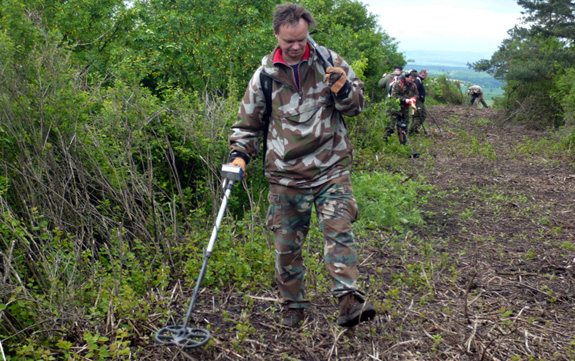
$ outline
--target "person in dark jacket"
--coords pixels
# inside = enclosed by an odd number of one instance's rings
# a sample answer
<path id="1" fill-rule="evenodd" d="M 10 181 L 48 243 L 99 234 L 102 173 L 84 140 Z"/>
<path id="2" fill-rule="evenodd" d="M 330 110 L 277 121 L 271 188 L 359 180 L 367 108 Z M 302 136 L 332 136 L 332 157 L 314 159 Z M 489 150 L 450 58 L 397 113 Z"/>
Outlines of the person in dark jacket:
<path id="1" fill-rule="evenodd" d="M 417 77 L 414 82 L 417 88 L 419 95 L 417 99 L 416 106 L 417 109 L 414 111 L 411 125 L 409 130 L 409 134 L 415 133 L 419 133 L 419 129 L 423 124 L 427 116 L 427 110 L 425 106 L 425 89 L 423 81 L 427 78 L 428 74 L 426 69 L 422 69 Z"/>
<path id="2" fill-rule="evenodd" d="M 261 140 L 267 143 L 265 158 L 264 173 L 270 184 L 267 226 L 273 233 L 276 256 L 275 273 L 283 308 L 282 326 L 297 327 L 305 318 L 304 311 L 310 304 L 305 295 L 304 288 L 305 267 L 302 252 L 308 233 L 314 207 L 324 236 L 324 258 L 330 277 L 330 292 L 339 302 L 339 317 L 336 324 L 348 328 L 376 317 L 375 307 L 368 303 L 359 288 L 358 254 L 352 231 L 352 223 L 357 220 L 358 208 L 352 190 L 350 174 L 352 162 L 352 147 L 342 116 L 352 117 L 362 113 L 364 105 L 364 85 L 344 59 L 335 52 L 322 47 L 316 49 L 308 44 L 308 30 L 316 23 L 311 13 L 301 5 L 286 3 L 276 7 L 273 20 L 273 30 L 279 44 L 274 51 L 263 58 L 260 66 L 251 78 L 239 110 L 238 119 L 232 126 L 230 164 L 241 167 L 245 171 L 246 164 L 259 153 Z M 262 73 L 272 79 L 270 94 L 271 104 L 267 104 L 262 83 Z M 333 64 L 324 64 L 322 58 L 333 60 Z"/>

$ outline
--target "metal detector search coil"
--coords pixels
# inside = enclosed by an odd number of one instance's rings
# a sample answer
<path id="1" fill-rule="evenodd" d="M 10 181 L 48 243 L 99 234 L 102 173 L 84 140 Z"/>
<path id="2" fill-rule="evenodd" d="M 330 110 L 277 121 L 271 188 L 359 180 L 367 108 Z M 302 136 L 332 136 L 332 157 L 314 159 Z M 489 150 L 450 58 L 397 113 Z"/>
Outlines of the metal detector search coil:
<path id="1" fill-rule="evenodd" d="M 154 335 L 157 342 L 163 345 L 171 345 L 183 348 L 197 348 L 207 344 L 210 338 L 210 332 L 205 329 L 188 327 L 189 320 L 194 306 L 196 302 L 198 292 L 207 269 L 207 264 L 212 252 L 213 248 L 227 205 L 233 186 L 237 182 L 241 181 L 243 176 L 243 172 L 241 168 L 224 164 L 221 170 L 222 178 L 225 190 L 222 201 L 210 239 L 204 253 L 204 259 L 197 282 L 194 288 L 192 298 L 186 315 L 183 324 L 167 326 L 161 329 Z"/>

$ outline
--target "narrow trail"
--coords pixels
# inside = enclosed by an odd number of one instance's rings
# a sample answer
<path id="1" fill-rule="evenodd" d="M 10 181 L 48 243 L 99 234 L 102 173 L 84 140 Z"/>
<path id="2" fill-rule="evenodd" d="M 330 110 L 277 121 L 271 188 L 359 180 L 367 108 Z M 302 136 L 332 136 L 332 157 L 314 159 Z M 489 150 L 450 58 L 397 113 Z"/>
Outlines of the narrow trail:
<path id="1" fill-rule="evenodd" d="M 232 290 L 202 290 L 193 322 L 210 325 L 214 339 L 206 348 L 187 351 L 148 345 L 151 360 L 297 360 L 308 361 L 353 360 L 575 360 L 575 162 L 553 148 L 554 136 L 546 132 L 506 123 L 494 110 L 448 106 L 432 106 L 426 124 L 429 136 L 417 135 L 412 140 L 422 157 L 407 161 L 403 171 L 434 186 L 434 194 L 424 209 L 426 224 L 403 235 L 392 232 L 378 232 L 362 240 L 360 269 L 367 294 L 379 311 L 378 318 L 348 331 L 335 326 L 337 307 L 320 287 L 312 277 L 308 282 L 312 304 L 305 323 L 298 330 L 279 326 L 280 315 L 274 290 L 258 295 L 240 294 Z"/>

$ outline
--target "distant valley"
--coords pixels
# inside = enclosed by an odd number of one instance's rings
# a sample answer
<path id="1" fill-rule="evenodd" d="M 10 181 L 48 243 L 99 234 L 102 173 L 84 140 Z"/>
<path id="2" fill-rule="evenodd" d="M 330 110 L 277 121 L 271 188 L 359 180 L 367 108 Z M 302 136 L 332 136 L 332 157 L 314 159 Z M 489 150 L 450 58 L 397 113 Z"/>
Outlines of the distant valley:
<path id="1" fill-rule="evenodd" d="M 444 73 L 448 79 L 461 80 L 466 87 L 469 83 L 479 85 L 485 88 L 486 92 L 494 92 L 499 93 L 502 83 L 485 72 L 477 72 L 469 68 L 466 64 L 475 62 L 482 59 L 490 59 L 492 54 L 488 53 L 471 52 L 421 51 L 404 51 L 405 57 L 408 62 L 405 68 L 414 68 L 418 70 L 427 69 L 430 76 L 439 76 Z"/>

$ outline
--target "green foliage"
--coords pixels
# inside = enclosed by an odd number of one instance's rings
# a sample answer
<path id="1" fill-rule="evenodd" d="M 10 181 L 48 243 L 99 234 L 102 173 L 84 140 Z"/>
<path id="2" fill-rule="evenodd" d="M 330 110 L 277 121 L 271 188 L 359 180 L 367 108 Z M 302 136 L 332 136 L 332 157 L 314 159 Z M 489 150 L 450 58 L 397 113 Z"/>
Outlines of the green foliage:
<path id="1" fill-rule="evenodd" d="M 170 316 L 167 308 L 174 282 L 183 277 L 191 287 L 197 277 L 221 197 L 219 167 L 227 158 L 229 128 L 237 115 L 238 99 L 261 58 L 276 45 L 271 30 L 271 16 L 278 1 L 149 1 L 128 3 L 116 0 L 68 2 L 23 0 L 8 0 L 0 2 L 0 169 L 0 250 L 5 270 L 0 301 L 0 334 L 12 360 L 53 359 L 131 359 L 136 330 L 153 315 Z M 369 102 L 363 115 L 346 121 L 358 153 L 367 158 L 395 148 L 384 145 L 382 136 L 394 101 L 378 101 L 379 94 L 373 90 L 382 71 L 405 63 L 394 39 L 378 28 L 376 19 L 359 2 L 343 0 L 305 1 L 318 20 L 318 42 L 337 51 L 349 61 L 366 85 Z M 267 183 L 262 174 L 260 159 L 249 164 L 250 178 L 231 199 L 205 279 L 205 287 L 255 291 L 272 288 L 274 251 L 259 207 L 265 197 Z M 359 227 L 382 227 L 400 231 L 423 222 L 419 209 L 433 188 L 402 176 L 376 172 L 353 174 L 354 190 L 361 209 Z M 573 115 L 573 69 L 567 69 L 564 76 L 546 84 L 552 102 Z M 457 87 L 441 77 L 427 86 L 438 101 L 457 103 Z M 322 246 L 314 245 L 304 252 L 314 264 L 309 273 L 321 282 L 328 276 L 319 266 Z M 244 314 L 234 325 L 239 342 L 253 335 L 253 328 Z M 475 141 L 471 151 L 492 158 L 492 150 Z M 310 237 L 321 238 L 317 226 L 311 227 Z M 564 146 L 573 147 L 573 131 Z M 525 151 L 543 151 L 544 143 Z M 428 269 L 413 267 L 413 274 Z M 541 92 L 541 84 L 530 90 Z"/>
<path id="2" fill-rule="evenodd" d="M 562 125 L 564 116 L 569 113 L 569 105 L 565 108 L 562 104 L 570 98 L 564 88 L 572 88 L 560 80 L 566 73 L 570 73 L 575 56 L 575 51 L 572 45 L 575 35 L 572 25 L 575 6 L 569 2 L 550 3 L 528 0 L 522 0 L 517 3 L 526 9 L 525 27 L 517 26 L 509 32 L 510 38 L 504 40 L 497 51 L 490 60 L 482 60 L 470 65 L 476 70 L 488 72 L 506 83 L 506 98 L 499 103 L 510 117 L 538 128 L 557 127 Z"/>
<path id="3" fill-rule="evenodd" d="M 461 90 L 462 83 L 458 80 L 453 80 L 448 79 L 446 74 L 442 74 L 437 77 L 433 76 L 427 79 L 425 83 L 427 92 L 426 93 L 426 98 L 432 99 L 441 104 L 463 104 L 464 95 Z"/>
<path id="4" fill-rule="evenodd" d="M 379 152 L 385 147 L 384 135 L 386 126 L 390 121 L 390 110 L 395 109 L 396 105 L 393 98 L 392 100 L 377 102 L 371 102 L 367 107 L 362 114 L 352 119 L 346 119 L 346 123 L 351 140 L 358 151 L 362 154 L 366 154 L 370 156 Z"/>
<path id="5" fill-rule="evenodd" d="M 368 13 L 364 5 L 360 2 L 345 0 L 330 0 L 326 1 L 308 0 L 300 3 L 310 10 L 318 23 L 316 28 L 320 31 L 314 37 L 318 43 L 336 51 L 351 64 L 361 61 L 366 63 L 366 67 L 361 71 L 366 87 L 366 94 L 375 101 L 380 101 L 382 92 L 376 86 L 384 70 L 390 72 L 397 65 L 404 65 L 406 61 L 402 53 L 398 52 L 398 42 L 379 27 L 376 15 Z"/>
<path id="6" fill-rule="evenodd" d="M 222 224 L 218 234 L 217 242 L 214 247 L 214 252 L 210 260 L 210 266 L 207 271 L 202 285 L 217 288 L 232 284 L 239 290 L 248 291 L 264 287 L 270 287 L 274 277 L 274 260 L 275 254 L 270 242 L 269 235 L 263 228 L 263 224 L 259 222 L 251 222 L 250 215 L 246 212 L 246 218 L 239 220 L 232 224 Z M 203 251 L 207 245 L 210 235 L 207 231 L 203 232 L 193 232 L 188 235 L 189 241 L 179 249 L 174 250 L 185 255 L 184 276 L 191 281 L 197 279 L 202 264 L 204 260 Z"/>
<path id="7" fill-rule="evenodd" d="M 565 70 L 565 74 L 561 76 L 556 79 L 556 83 L 558 92 L 555 95 L 556 99 L 560 102 L 560 105 L 563 110 L 564 122 L 570 125 L 575 125 L 575 84 L 573 80 L 575 77 L 575 67 L 572 67 Z"/>
<path id="8" fill-rule="evenodd" d="M 408 227 L 423 224 L 423 219 L 418 207 L 425 204 L 433 187 L 413 180 L 399 174 L 393 174 L 378 172 L 357 172 L 352 175 L 352 183 L 354 187 L 354 195 L 361 210 L 358 223 L 365 227 L 383 227 L 402 231 Z"/>
<path id="9" fill-rule="evenodd" d="M 155 0 L 147 2 L 136 2 L 135 9 L 140 25 L 130 33 L 126 49 L 116 49 L 117 63 L 126 62 L 139 70 L 144 84 L 153 90 L 178 87 L 201 92 L 208 88 L 223 91 L 231 78 L 244 86 L 259 63 L 262 56 L 274 48 L 274 39 L 270 31 L 271 18 L 277 1 L 270 0 L 254 2 L 243 0 L 228 0 L 216 2 L 209 0 L 164 2 Z"/>

